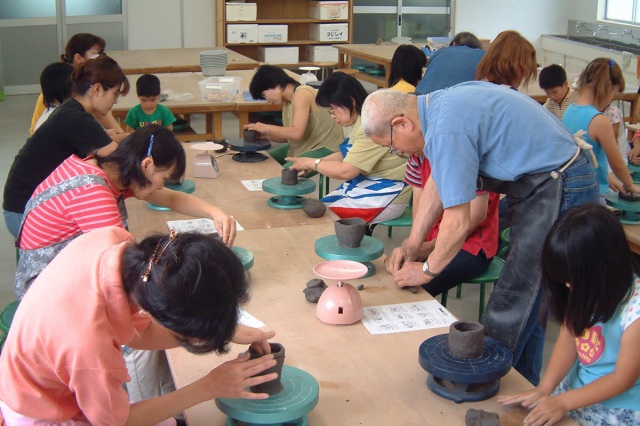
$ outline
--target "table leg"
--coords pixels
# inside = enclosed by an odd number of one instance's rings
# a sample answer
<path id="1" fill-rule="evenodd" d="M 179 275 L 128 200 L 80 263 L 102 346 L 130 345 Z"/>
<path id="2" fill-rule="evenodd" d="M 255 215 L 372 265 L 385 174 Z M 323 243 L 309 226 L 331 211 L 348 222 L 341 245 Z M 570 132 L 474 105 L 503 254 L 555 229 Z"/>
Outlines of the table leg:
<path id="1" fill-rule="evenodd" d="M 249 123 L 249 112 L 240 112 L 238 113 L 239 123 L 239 135 L 242 136 L 243 134 L 244 126 Z"/>

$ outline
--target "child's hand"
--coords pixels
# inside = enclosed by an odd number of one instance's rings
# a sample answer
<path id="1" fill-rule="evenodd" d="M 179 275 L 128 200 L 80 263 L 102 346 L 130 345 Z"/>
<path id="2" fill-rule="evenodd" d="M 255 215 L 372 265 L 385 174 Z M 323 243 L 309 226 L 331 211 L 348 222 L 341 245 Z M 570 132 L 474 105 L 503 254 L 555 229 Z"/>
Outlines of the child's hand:
<path id="1" fill-rule="evenodd" d="M 521 405 L 526 408 L 530 408 L 534 406 L 541 398 L 545 396 L 543 392 L 537 388 L 535 388 L 529 391 L 513 395 L 507 395 L 498 397 L 497 400 L 500 403 L 504 405 L 512 405 L 517 404 Z"/>
<path id="2" fill-rule="evenodd" d="M 524 426 L 550 426 L 556 423 L 564 417 L 567 411 L 562 404 L 561 399 L 557 396 L 543 396 L 537 400 L 531 411 L 524 420 Z"/>

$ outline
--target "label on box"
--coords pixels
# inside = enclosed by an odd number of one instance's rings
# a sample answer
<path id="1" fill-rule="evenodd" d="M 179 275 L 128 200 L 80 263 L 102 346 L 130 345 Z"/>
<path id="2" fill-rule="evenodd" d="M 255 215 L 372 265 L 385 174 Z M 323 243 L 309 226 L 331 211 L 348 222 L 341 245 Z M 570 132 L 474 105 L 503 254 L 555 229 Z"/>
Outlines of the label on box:
<path id="1" fill-rule="evenodd" d="M 330 23 L 326 24 L 310 24 L 310 37 L 315 40 L 322 41 L 347 41 L 349 34 L 348 23 Z"/>
<path id="2" fill-rule="evenodd" d="M 315 19 L 326 20 L 347 20 L 349 15 L 348 1 L 309 1 L 310 9 L 310 17 Z"/>
<path id="3" fill-rule="evenodd" d="M 227 24 L 227 43 L 258 43 L 258 24 Z"/>
<path id="4" fill-rule="evenodd" d="M 226 21 L 255 21 L 257 17 L 257 3 L 226 3 Z"/>
<path id="5" fill-rule="evenodd" d="M 258 37 L 259 43 L 282 43 L 288 41 L 288 25 L 258 25 Z"/>

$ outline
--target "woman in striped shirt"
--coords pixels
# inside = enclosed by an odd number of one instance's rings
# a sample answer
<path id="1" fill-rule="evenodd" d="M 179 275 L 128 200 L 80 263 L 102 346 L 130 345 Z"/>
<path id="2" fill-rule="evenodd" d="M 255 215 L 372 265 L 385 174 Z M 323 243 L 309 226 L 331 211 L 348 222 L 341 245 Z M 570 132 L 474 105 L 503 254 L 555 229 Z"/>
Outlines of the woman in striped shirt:
<path id="1" fill-rule="evenodd" d="M 126 227 L 126 220 L 123 199 L 131 196 L 163 206 L 187 215 L 212 218 L 225 244 L 232 245 L 236 232 L 234 219 L 219 208 L 211 205 L 192 195 L 164 188 L 164 180 L 168 178 L 176 179 L 183 176 L 186 165 L 185 153 L 180 143 L 174 137 L 172 132 L 161 126 L 151 125 L 140 129 L 123 141 L 113 153 L 103 157 L 97 155 L 83 159 L 73 154 L 51 173 L 36 189 L 26 208 L 23 224 L 17 243 L 20 250 L 20 257 L 16 273 L 15 288 L 16 296 L 21 299 L 30 284 L 59 251 L 77 236 L 97 228 L 112 226 Z"/>

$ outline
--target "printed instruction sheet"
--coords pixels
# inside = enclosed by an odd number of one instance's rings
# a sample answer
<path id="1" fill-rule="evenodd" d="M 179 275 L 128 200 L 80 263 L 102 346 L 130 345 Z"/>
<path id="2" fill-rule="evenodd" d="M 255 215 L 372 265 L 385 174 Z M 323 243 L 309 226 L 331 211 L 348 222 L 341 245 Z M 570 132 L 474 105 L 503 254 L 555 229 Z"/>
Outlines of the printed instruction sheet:
<path id="1" fill-rule="evenodd" d="M 193 232 L 198 232 L 204 234 L 218 234 L 213 219 L 201 218 L 199 219 L 191 219 L 181 220 L 167 221 L 167 225 L 170 230 L 175 229 L 178 233 Z M 236 227 L 237 231 L 241 231 L 245 229 L 236 221 Z"/>
<path id="2" fill-rule="evenodd" d="M 267 179 L 256 179 L 254 180 L 241 180 L 241 183 L 250 191 L 262 191 L 262 182 Z"/>
<path id="3" fill-rule="evenodd" d="M 434 300 L 426 301 L 365 307 L 362 322 L 371 334 L 387 334 L 443 327 L 447 327 L 458 319 L 438 302 Z"/>

